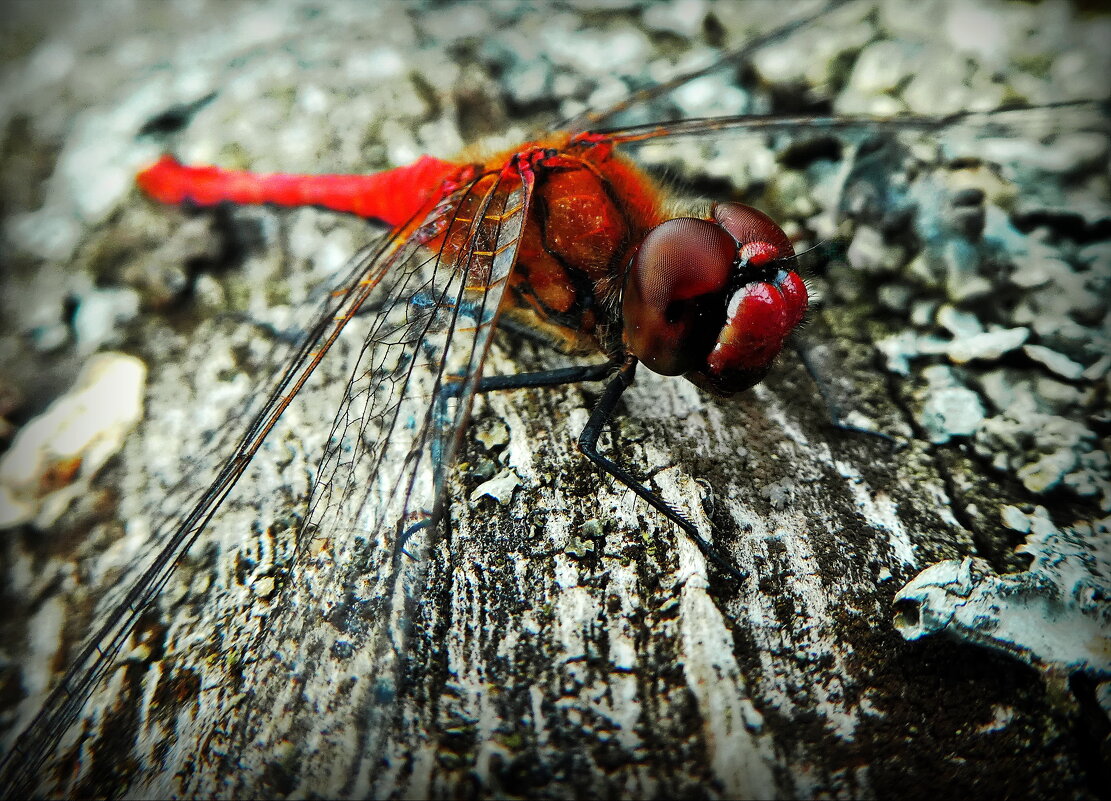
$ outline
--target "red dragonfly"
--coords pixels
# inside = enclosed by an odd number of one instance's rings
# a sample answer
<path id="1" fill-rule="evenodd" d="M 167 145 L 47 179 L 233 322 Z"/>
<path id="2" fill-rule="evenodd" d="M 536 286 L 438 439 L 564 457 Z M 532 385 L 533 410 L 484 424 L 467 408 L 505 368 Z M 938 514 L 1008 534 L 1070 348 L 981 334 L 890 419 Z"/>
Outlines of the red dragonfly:
<path id="1" fill-rule="evenodd" d="M 640 363 L 662 375 L 682 375 L 709 392 L 727 397 L 760 382 L 807 311 L 808 298 L 789 238 L 765 213 L 740 203 L 714 204 L 707 218 L 665 218 L 663 196 L 646 174 L 613 149 L 623 142 L 673 133 L 664 128 L 615 134 L 568 134 L 523 146 L 482 164 L 455 164 L 426 156 L 409 166 L 370 176 L 258 175 L 209 167 L 185 167 L 168 155 L 138 175 L 138 183 L 149 196 L 166 203 L 312 205 L 388 223 L 394 232 L 388 247 L 360 269 L 331 316 L 335 321 L 260 431 L 262 437 L 350 320 L 366 305 L 387 307 L 371 334 L 373 342 L 401 355 L 372 352 L 367 359 L 370 407 L 359 415 L 391 420 L 370 449 L 369 459 L 380 465 L 407 413 L 419 418 L 411 462 L 419 465 L 427 448 L 437 497 L 441 494 L 445 467 L 450 464 L 475 391 L 543 386 L 614 377 L 578 441 L 583 454 L 685 529 L 704 551 L 741 579 L 682 516 L 596 449 L 599 436 Z M 602 351 L 610 360 L 600 365 L 481 380 L 480 373 L 491 330 L 502 315 L 520 327 L 545 334 L 567 352 Z M 427 410 L 402 410 L 412 395 L 411 364 L 420 352 L 433 365 L 434 383 L 414 396 Z M 402 518 L 406 518 L 419 469 L 399 475 L 386 494 L 400 493 Z M 388 312 L 403 308 L 405 321 L 390 331 Z M 327 486 L 338 483 L 329 454 L 324 463 Z M 347 400 L 353 404 L 367 389 L 353 385 Z M 380 367 L 393 362 L 392 377 Z"/>
<path id="2" fill-rule="evenodd" d="M 931 118 L 875 119 L 802 116 L 770 118 L 736 117 L 598 131 L 577 130 L 533 141 L 479 164 L 425 159 L 373 176 L 267 176 L 182 164 L 167 156 L 139 174 L 139 185 L 153 198 L 167 203 L 313 205 L 381 221 L 392 227 L 391 235 L 355 261 L 345 283 L 321 309 L 303 344 L 243 433 L 237 448 L 76 663 L 3 768 L 19 787 L 42 764 L 189 547 L 197 540 L 281 416 L 325 357 L 358 327 L 367 329 L 354 340 L 351 372 L 291 561 L 313 560 L 318 568 L 310 581 L 294 577 L 281 591 L 279 608 L 248 645 L 262 654 L 271 638 L 297 648 L 256 665 L 255 711 L 295 706 L 301 680 L 323 666 L 310 655 L 332 646 L 314 635 L 308 617 L 339 606 L 356 588 L 365 608 L 359 621 L 345 620 L 377 667 L 375 694 L 383 711 L 368 708 L 367 739 L 380 736 L 388 700 L 396 690 L 410 603 L 427 577 L 427 551 L 443 512 L 444 485 L 477 392 L 608 378 L 606 388 L 578 441 L 584 454 L 685 530 L 706 554 L 736 579 L 744 578 L 687 519 L 598 449 L 599 436 L 640 364 L 662 375 L 683 375 L 708 392 L 727 396 L 758 384 L 805 315 L 809 299 L 789 237 L 761 211 L 736 203 L 718 203 L 703 214 L 667 219 L 662 191 L 616 149 L 625 143 L 732 129 L 792 130 L 798 126 L 932 128 L 954 121 Z M 601 364 L 515 376 L 482 377 L 482 369 L 494 328 L 500 321 L 527 327 L 570 352 L 602 352 L 608 360 Z M 773 33 L 782 36 L 806 19 Z M 287 681 L 294 664 L 299 681 Z"/>

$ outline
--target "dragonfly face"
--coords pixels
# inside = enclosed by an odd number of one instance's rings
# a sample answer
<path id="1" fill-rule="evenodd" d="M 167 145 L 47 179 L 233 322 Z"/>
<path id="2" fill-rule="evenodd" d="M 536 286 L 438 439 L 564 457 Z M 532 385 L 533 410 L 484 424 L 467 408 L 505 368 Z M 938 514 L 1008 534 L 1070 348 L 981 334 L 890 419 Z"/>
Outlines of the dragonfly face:
<path id="1" fill-rule="evenodd" d="M 536 153 L 534 199 L 507 299 L 507 311 L 531 329 L 555 332 L 566 350 L 599 348 L 614 358 L 628 352 L 657 374 L 685 377 L 716 395 L 730 395 L 752 387 L 764 377 L 789 336 L 802 320 L 808 305 L 807 289 L 796 271 L 793 245 L 780 227 L 762 211 L 734 201 L 714 205 L 708 218 L 681 217 L 665 220 L 659 190 L 633 163 L 615 153 L 613 143 L 603 135 L 581 134 Z"/>
<path id="2" fill-rule="evenodd" d="M 637 251 L 625 278 L 623 305 L 625 341 L 630 351 L 652 370 L 665 375 L 684 375 L 701 387 L 720 395 L 734 394 L 761 381 L 793 329 L 802 321 L 808 304 L 807 289 L 794 268 L 794 251 L 784 231 L 762 212 L 739 203 L 722 203 L 714 206 L 711 220 L 676 217 L 651 230 Z"/>

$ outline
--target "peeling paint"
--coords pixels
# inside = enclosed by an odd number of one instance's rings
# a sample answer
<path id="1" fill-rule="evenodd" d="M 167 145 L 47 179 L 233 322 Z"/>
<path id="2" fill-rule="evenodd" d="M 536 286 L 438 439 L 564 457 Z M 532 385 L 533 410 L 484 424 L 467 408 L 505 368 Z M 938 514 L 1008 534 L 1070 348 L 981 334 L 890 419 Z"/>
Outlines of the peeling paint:
<path id="1" fill-rule="evenodd" d="M 1043 507 L 1038 507 L 1028 517 L 1031 532 L 1019 551 L 1034 557 L 1027 572 L 995 576 L 983 560 L 971 557 L 941 562 L 927 568 L 896 594 L 895 603 L 903 606 L 894 619 L 895 628 L 909 641 L 939 632 L 1001 651 L 1045 671 L 1067 675 L 1079 671 L 1099 676 L 1111 675 L 1111 517 L 1092 524 L 1078 524 L 1058 530 Z"/>
<path id="2" fill-rule="evenodd" d="M 516 487 L 521 486 L 521 480 L 512 469 L 504 469 L 493 478 L 485 482 L 472 491 L 469 499 L 473 502 L 477 502 L 483 497 L 489 497 L 500 504 L 504 504 L 510 500 Z"/>

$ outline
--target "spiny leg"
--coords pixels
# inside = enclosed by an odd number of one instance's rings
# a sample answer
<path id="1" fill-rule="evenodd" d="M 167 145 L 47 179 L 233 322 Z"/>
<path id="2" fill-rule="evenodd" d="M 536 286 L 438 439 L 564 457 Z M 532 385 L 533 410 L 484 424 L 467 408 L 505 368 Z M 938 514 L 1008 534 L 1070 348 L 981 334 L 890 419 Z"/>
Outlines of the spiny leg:
<path id="1" fill-rule="evenodd" d="M 581 452 L 603 471 L 611 475 L 671 521 L 680 527 L 695 543 L 706 557 L 715 563 L 735 580 L 741 583 L 745 577 L 700 535 L 696 527 L 679 512 L 637 481 L 628 471 L 598 451 L 597 444 L 602 431 L 611 419 L 621 395 L 633 383 L 637 361 L 631 357 L 610 381 L 578 439 L 578 446 Z"/>
<path id="2" fill-rule="evenodd" d="M 568 384 L 602 380 L 611 375 L 620 362 L 610 361 L 601 364 L 583 365 L 510 375 L 483 377 L 476 389 L 477 393 L 513 389 L 551 387 Z"/>
<path id="3" fill-rule="evenodd" d="M 512 375 L 484 377 L 476 388 L 477 393 L 512 389 L 549 387 L 588 381 L 598 381 L 609 377 L 617 367 L 618 373 L 613 376 L 578 439 L 579 450 L 604 472 L 614 477 L 683 530 L 707 557 L 740 583 L 745 577 L 702 537 L 695 526 L 680 513 L 640 483 L 626 470 L 598 452 L 597 443 L 602 431 L 611 418 L 621 395 L 632 384 L 637 361 L 631 358 L 627 360 L 613 360 L 600 364 L 579 366 Z M 442 397 L 457 394 L 462 382 L 454 382 L 441 390 Z"/>
<path id="4" fill-rule="evenodd" d="M 622 363 L 618 361 L 609 361 L 601 364 L 579 365 L 563 368 L 499 376 L 482 377 L 475 388 L 476 393 L 518 389 L 551 387 L 577 383 L 604 380 Z M 439 391 L 438 402 L 443 403 L 458 396 L 465 384 L 460 376 L 450 376 L 448 381 Z"/>

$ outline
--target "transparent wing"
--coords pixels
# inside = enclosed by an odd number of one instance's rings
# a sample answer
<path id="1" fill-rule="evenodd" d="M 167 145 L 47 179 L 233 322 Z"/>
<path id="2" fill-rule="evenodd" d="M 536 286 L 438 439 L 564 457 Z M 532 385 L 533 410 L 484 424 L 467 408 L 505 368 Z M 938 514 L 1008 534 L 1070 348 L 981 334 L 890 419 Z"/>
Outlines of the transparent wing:
<path id="1" fill-rule="evenodd" d="M 393 295 L 412 299 L 375 318 L 357 358 L 322 461 L 290 584 L 275 616 L 276 623 L 253 648 L 260 660 L 251 672 L 251 713 L 232 722 L 229 737 L 260 746 L 246 750 L 226 773 L 263 771 L 267 765 L 250 761 L 311 730 L 311 769 L 299 768 L 300 780 L 317 792 L 338 795 L 367 795 L 380 768 L 405 664 L 412 609 L 420 603 L 428 573 L 430 548 L 441 513 L 446 468 L 452 464 L 491 336 L 502 289 L 515 261 L 531 188 L 530 175 L 504 174 L 481 178 L 455 205 L 440 253 L 454 256 L 414 261 L 394 279 L 402 283 Z M 357 738 L 350 730 L 352 720 L 360 727 Z"/>
<path id="2" fill-rule="evenodd" d="M 56 750 L 53 781 L 82 770 L 78 755 L 95 713 L 82 709 L 136 629 L 136 624 L 172 576 L 180 560 L 213 519 L 292 400 L 328 390 L 308 381 L 326 356 L 351 360 L 350 378 L 314 481 L 309 509 L 291 560 L 294 572 L 268 614 L 252 613 L 246 601 L 228 601 L 225 618 L 254 617 L 241 627 L 219 626 L 214 641 L 221 658 L 200 659 L 204 703 L 195 718 L 198 726 L 218 719 L 224 727 L 213 740 L 246 730 L 263 714 L 274 690 L 309 684 L 290 681 L 290 670 L 304 677 L 305 646 L 332 635 L 312 633 L 322 620 L 341 622 L 353 592 L 368 594 L 381 616 L 363 626 L 340 625 L 346 641 L 362 655 L 389 653 L 404 636 L 404 616 L 388 611 L 413 595 L 423 568 L 419 558 L 400 558 L 404 538 L 413 557 L 438 523 L 445 470 L 455 452 L 496 319 L 502 291 L 514 264 L 532 186 L 531 173 L 512 162 L 501 172 L 481 175 L 357 261 L 343 288 L 323 305 L 311 329 L 248 423 L 233 452 L 186 514 L 174 522 L 160 548 L 80 652 L 73 665 L 3 761 L 0 784 L 14 796 L 33 790 L 44 779 L 43 768 Z M 367 681 L 386 688 L 397 681 L 393 661 L 371 658 Z M 131 720 L 142 730 L 135 739 L 159 737 L 153 720 Z M 304 693 L 284 703 L 291 708 L 312 704 Z M 86 731 L 63 738 L 82 714 Z M 303 622 L 282 619 L 298 613 L 311 616 Z M 98 722 L 104 728 L 111 716 L 108 708 Z M 393 646 L 380 639 L 393 635 Z"/>
<path id="3" fill-rule="evenodd" d="M 1106 130 L 1106 115 L 1098 102 L 1087 100 L 1069 100 L 1035 106 L 983 111 L 963 111 L 940 116 L 907 114 L 893 117 L 882 117 L 871 115 L 748 115 L 680 120 L 673 122 L 648 124 L 595 132 L 617 143 L 633 143 L 652 139 L 706 134 L 710 132 L 737 130 L 770 133 L 789 133 L 801 130 L 818 130 L 827 131 L 862 130 L 872 133 L 887 130 L 901 131 L 910 130 L 935 131 L 954 127 L 965 123 L 975 125 L 978 132 L 991 132 L 991 125 L 999 125 L 1001 131 L 1010 130 L 1006 127 L 1011 118 L 1019 125 L 1024 119 L 1036 122 L 1040 114 L 1042 124 L 1050 124 L 1057 119 L 1055 112 L 1070 110 L 1087 114 L 1087 118 L 1076 120 L 1097 130 Z"/>
<path id="4" fill-rule="evenodd" d="M 832 0 L 815 11 L 791 20 L 760 35 L 750 38 L 741 46 L 721 54 L 709 64 L 689 72 L 685 72 L 667 81 L 651 85 L 635 92 L 618 102 L 604 109 L 585 112 L 560 123 L 557 127 L 575 132 L 593 129 L 622 112 L 666 94 L 679 87 L 728 63 L 742 63 L 766 45 L 782 40 L 794 32 L 814 22 L 836 8 L 845 4 L 846 0 Z"/>

